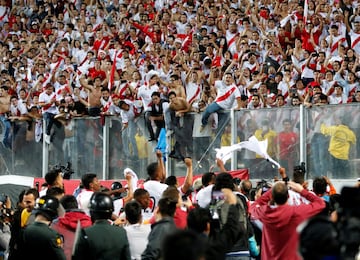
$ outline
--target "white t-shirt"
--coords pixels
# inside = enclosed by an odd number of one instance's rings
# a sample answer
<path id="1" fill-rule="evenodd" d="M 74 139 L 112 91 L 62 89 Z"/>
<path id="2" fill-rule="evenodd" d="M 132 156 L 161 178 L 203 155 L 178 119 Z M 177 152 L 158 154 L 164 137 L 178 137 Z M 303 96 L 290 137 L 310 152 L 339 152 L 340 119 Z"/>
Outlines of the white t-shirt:
<path id="1" fill-rule="evenodd" d="M 151 230 L 151 225 L 147 224 L 131 224 L 133 225 L 124 226 L 125 231 L 126 229 L 127 238 L 128 238 L 131 257 L 132 260 L 139 260 L 141 259 L 141 255 L 145 249 L 147 245 L 148 241 L 148 236 Z"/>
<path id="2" fill-rule="evenodd" d="M 153 201 L 154 208 L 158 205 L 158 201 L 159 201 L 162 195 L 162 194 L 168 186 L 167 184 L 161 183 L 159 181 L 149 180 L 144 183 L 144 189 L 146 189 L 149 193 L 150 196 Z"/>

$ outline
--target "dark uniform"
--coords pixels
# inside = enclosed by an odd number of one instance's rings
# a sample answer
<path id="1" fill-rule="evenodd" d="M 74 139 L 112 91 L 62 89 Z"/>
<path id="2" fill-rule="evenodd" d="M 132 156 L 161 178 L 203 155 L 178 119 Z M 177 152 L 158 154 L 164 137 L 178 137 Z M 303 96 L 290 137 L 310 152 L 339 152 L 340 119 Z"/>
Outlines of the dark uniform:
<path id="1" fill-rule="evenodd" d="M 25 229 L 23 235 L 23 246 L 21 252 L 23 256 L 22 260 L 23 259 L 50 260 L 65 260 L 66 258 L 64 252 L 62 248 L 63 242 L 63 237 L 55 231 L 50 228 L 47 224 L 40 222 L 34 222 Z"/>
<path id="2" fill-rule="evenodd" d="M 97 260 L 112 260 L 119 259 L 124 260 L 131 259 L 128 240 L 127 239 L 126 231 L 121 227 L 111 225 L 107 220 L 97 220 L 92 227 L 81 230 L 80 236 L 77 244 L 75 252 L 72 259 L 76 260 L 80 259 L 84 259 L 88 260 L 92 259 Z"/>

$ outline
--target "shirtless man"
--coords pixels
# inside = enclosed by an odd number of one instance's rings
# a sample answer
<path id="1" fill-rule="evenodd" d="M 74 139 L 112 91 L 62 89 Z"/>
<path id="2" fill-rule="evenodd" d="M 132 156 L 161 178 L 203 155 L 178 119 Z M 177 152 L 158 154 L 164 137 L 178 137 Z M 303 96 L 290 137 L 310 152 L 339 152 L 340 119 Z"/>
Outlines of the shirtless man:
<path id="1" fill-rule="evenodd" d="M 88 95 L 87 101 L 83 100 L 81 97 L 80 100 L 87 107 L 89 116 L 99 116 L 101 112 L 101 99 L 102 95 L 101 90 L 101 82 L 102 82 L 100 77 L 96 77 L 94 80 L 94 85 L 91 85 L 83 78 L 80 79 L 80 82 L 83 87 L 87 89 Z"/>
<path id="2" fill-rule="evenodd" d="M 170 101 L 169 108 L 169 112 L 171 116 L 171 128 L 174 132 L 175 137 L 176 141 L 173 149 L 169 155 L 169 157 L 182 160 L 185 156 L 186 157 L 192 156 L 193 151 L 192 144 L 192 138 L 193 124 L 194 120 L 191 114 L 187 113 L 191 110 L 191 105 L 187 102 L 186 98 L 181 97 L 177 97 L 175 92 L 171 91 L 168 96 Z"/>
<path id="3" fill-rule="evenodd" d="M 8 92 L 8 87 L 6 86 L 1 86 L 0 89 L 0 120 L 3 125 L 4 125 L 5 131 L 3 140 L 0 141 L 3 142 L 4 146 L 8 148 L 11 148 L 11 137 L 10 135 L 11 125 L 9 121 L 6 116 L 6 115 L 10 110 L 10 98 Z"/>
<path id="4" fill-rule="evenodd" d="M 167 82 L 163 81 L 160 77 L 159 80 L 160 84 L 161 84 L 167 87 L 169 92 L 174 91 L 177 97 L 186 98 L 185 88 L 184 88 L 178 75 L 174 74 L 170 76 L 170 82 Z"/>

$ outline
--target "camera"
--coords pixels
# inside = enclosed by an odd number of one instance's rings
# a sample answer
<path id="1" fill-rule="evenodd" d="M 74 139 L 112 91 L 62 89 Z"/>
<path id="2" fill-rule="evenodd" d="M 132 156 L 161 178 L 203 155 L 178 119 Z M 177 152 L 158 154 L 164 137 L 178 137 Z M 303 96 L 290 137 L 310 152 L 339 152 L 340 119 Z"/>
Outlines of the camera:
<path id="1" fill-rule="evenodd" d="M 182 198 L 183 201 L 187 201 L 188 196 L 187 195 L 183 195 Z"/>
<path id="2" fill-rule="evenodd" d="M 261 181 L 257 183 L 256 190 L 257 192 L 260 188 L 261 190 L 261 194 L 263 194 L 270 189 L 271 189 L 271 186 L 266 180 L 262 179 Z"/>
<path id="3" fill-rule="evenodd" d="M 8 196 L 3 193 L 1 194 L 0 195 L 0 202 L 3 204 L 5 204 L 7 200 Z"/>
<path id="4" fill-rule="evenodd" d="M 69 180 L 71 177 L 71 176 L 74 172 L 75 171 L 71 168 L 72 166 L 71 162 L 67 162 L 66 166 L 60 165 L 56 165 L 54 166 L 54 170 L 56 170 L 62 172 L 63 179 L 65 179 Z"/>

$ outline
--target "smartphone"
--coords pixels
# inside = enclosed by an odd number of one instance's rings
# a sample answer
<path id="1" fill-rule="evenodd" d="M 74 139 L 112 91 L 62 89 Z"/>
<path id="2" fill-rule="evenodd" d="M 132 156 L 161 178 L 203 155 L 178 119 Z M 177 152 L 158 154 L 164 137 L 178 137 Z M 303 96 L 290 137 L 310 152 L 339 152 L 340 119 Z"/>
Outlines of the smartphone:
<path id="1" fill-rule="evenodd" d="M 225 198 L 224 193 L 220 191 L 213 191 L 212 194 L 212 199 L 217 201 L 222 200 L 226 199 Z"/>

